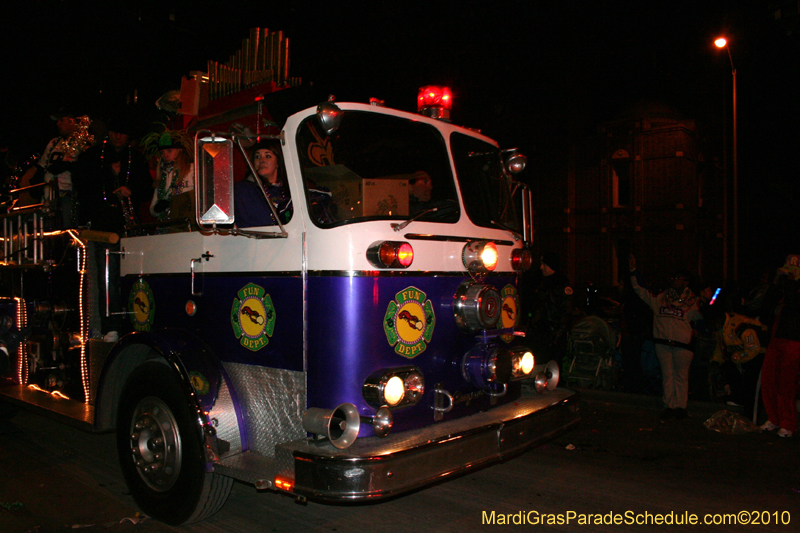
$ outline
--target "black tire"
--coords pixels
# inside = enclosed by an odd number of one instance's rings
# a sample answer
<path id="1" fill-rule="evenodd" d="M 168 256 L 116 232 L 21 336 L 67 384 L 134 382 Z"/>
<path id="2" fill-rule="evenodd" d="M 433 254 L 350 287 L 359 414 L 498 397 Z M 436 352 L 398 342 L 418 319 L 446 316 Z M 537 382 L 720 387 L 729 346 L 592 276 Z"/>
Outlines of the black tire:
<path id="1" fill-rule="evenodd" d="M 184 393 L 177 374 L 163 363 L 151 362 L 138 367 L 127 380 L 120 399 L 117 423 L 117 446 L 121 468 L 128 487 L 135 501 L 147 515 L 169 524 L 176 525 L 200 521 L 214 514 L 223 506 L 231 490 L 233 479 L 205 471 L 205 447 L 201 431 L 197 424 L 197 417 Z"/>

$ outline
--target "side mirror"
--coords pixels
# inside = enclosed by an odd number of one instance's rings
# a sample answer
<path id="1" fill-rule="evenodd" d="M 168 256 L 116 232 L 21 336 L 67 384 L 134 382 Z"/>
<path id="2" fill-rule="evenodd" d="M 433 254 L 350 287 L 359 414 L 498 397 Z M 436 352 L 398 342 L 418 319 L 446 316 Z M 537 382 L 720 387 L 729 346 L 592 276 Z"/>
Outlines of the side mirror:
<path id="1" fill-rule="evenodd" d="M 327 101 L 319 104 L 317 108 L 317 117 L 323 129 L 328 136 L 332 135 L 340 127 L 343 116 L 342 110 L 334 103 L 332 94 Z"/>
<path id="2" fill-rule="evenodd" d="M 207 131 L 199 131 L 195 138 L 195 152 L 196 156 L 195 169 L 195 186 L 197 205 L 197 221 L 200 226 L 218 224 L 234 224 L 233 197 L 233 185 L 234 181 L 233 162 L 233 140 L 215 136 Z"/>

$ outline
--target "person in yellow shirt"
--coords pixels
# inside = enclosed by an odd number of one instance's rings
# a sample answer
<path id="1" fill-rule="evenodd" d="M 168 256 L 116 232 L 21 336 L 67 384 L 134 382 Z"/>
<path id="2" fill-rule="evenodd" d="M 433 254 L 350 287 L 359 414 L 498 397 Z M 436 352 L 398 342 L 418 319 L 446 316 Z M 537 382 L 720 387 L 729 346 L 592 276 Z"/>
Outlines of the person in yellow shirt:
<path id="1" fill-rule="evenodd" d="M 748 414 L 754 403 L 756 385 L 766 349 L 762 342 L 768 330 L 758 319 L 732 312 L 725 312 L 716 322 L 716 330 L 717 344 L 711 360 L 711 372 L 712 384 L 715 376 L 719 391 L 729 405 L 744 406 Z"/>

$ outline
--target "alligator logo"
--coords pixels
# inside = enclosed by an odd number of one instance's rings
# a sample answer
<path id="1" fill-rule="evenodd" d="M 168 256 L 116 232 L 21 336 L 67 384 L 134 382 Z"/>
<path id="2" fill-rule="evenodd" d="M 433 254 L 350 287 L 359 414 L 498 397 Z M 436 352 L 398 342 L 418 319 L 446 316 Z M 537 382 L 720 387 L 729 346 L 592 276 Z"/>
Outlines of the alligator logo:
<path id="1" fill-rule="evenodd" d="M 145 280 L 140 278 L 132 287 L 129 294 L 127 309 L 134 329 L 137 331 L 148 331 L 152 328 L 155 311 L 155 303 L 153 293 L 149 285 Z"/>
<path id="2" fill-rule="evenodd" d="M 514 328 L 517 324 L 518 313 L 519 309 L 519 301 L 516 288 L 512 285 L 507 285 L 502 289 L 501 294 L 502 301 L 501 326 L 504 329 Z M 509 344 L 514 338 L 513 334 L 502 334 L 501 339 Z"/>
<path id="3" fill-rule="evenodd" d="M 395 294 L 395 299 L 390 302 L 384 317 L 383 325 L 387 340 L 397 354 L 407 358 L 414 358 L 423 352 L 431 341 L 435 325 L 435 317 L 432 304 L 424 292 L 415 287 L 409 287 Z"/>
<path id="4" fill-rule="evenodd" d="M 407 310 L 403 310 L 398 314 L 397 318 L 401 320 L 405 320 L 411 327 L 417 330 L 422 331 L 424 328 L 424 322 L 417 317 L 413 315 Z"/>
<path id="5" fill-rule="evenodd" d="M 241 311 L 241 315 L 245 315 L 255 324 L 260 325 L 264 325 L 264 316 L 260 315 L 258 311 L 252 309 L 248 306 L 244 306 Z"/>
<path id="6" fill-rule="evenodd" d="M 234 298 L 231 313 L 231 324 L 236 338 L 240 340 L 241 345 L 250 350 L 255 352 L 267 345 L 274 332 L 276 315 L 272 300 L 262 287 L 249 283 L 239 291 L 236 298 Z"/>
<path id="7" fill-rule="evenodd" d="M 145 313 L 145 315 L 148 311 L 148 306 L 146 302 L 142 300 L 141 296 L 137 296 L 134 301 L 134 304 L 138 309 L 141 313 Z"/>
<path id="8" fill-rule="evenodd" d="M 189 373 L 190 377 L 191 384 L 195 391 L 200 395 L 205 395 L 209 393 L 210 389 L 210 384 L 207 378 L 201 373 L 197 371 L 193 371 Z"/>

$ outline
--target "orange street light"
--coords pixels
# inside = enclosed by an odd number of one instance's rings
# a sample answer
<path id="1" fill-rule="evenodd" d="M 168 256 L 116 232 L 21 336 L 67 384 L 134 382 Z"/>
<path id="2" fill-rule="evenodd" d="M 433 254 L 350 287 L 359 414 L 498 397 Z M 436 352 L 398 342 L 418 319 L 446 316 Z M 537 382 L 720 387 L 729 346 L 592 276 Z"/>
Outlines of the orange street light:
<path id="1" fill-rule="evenodd" d="M 726 48 L 730 61 L 732 72 L 732 77 L 733 97 L 732 101 L 733 119 L 733 206 L 732 210 L 733 224 L 733 279 L 738 281 L 738 159 L 737 148 L 738 144 L 737 113 L 737 94 L 736 69 L 733 63 L 729 45 L 725 38 L 721 37 L 713 42 L 719 48 Z"/>

